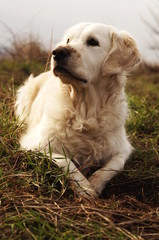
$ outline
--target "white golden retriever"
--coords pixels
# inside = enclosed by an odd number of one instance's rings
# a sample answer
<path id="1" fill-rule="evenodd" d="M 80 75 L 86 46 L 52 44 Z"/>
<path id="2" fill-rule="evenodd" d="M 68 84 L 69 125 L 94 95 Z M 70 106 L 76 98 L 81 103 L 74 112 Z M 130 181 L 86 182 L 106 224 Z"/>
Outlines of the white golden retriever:
<path id="1" fill-rule="evenodd" d="M 17 94 L 16 105 L 16 114 L 20 122 L 26 123 L 26 130 L 22 136 L 20 142 L 22 149 L 31 150 L 39 150 L 49 154 L 51 146 L 52 152 L 52 159 L 66 172 L 68 172 L 68 176 L 79 195 L 89 198 L 96 197 L 100 195 L 107 182 L 119 171 L 123 169 L 124 165 L 132 150 L 132 148 L 127 138 L 124 126 L 128 110 L 124 88 L 126 79 L 125 72 L 131 69 L 139 60 L 140 56 L 134 39 L 127 32 L 119 32 L 116 28 L 102 24 L 90 23 L 80 23 L 67 31 L 63 39 L 53 52 L 51 63 L 51 70 L 43 73 L 36 77 L 31 76 L 19 90 Z"/>

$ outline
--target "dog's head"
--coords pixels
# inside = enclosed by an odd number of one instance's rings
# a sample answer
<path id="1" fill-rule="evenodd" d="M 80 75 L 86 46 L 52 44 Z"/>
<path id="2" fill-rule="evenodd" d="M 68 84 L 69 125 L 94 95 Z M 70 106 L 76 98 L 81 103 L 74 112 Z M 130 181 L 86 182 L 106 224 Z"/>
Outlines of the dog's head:
<path id="1" fill-rule="evenodd" d="M 128 33 L 124 32 L 118 32 L 115 28 L 103 24 L 91 23 L 80 23 L 67 31 L 62 41 L 61 41 L 53 52 L 53 70 L 55 75 L 59 77 L 64 83 L 75 84 L 81 86 L 87 86 L 91 83 L 96 82 L 104 76 L 110 75 L 121 74 L 122 72 L 130 70 L 135 64 L 139 62 L 140 56 L 136 44 L 134 40 Z"/>

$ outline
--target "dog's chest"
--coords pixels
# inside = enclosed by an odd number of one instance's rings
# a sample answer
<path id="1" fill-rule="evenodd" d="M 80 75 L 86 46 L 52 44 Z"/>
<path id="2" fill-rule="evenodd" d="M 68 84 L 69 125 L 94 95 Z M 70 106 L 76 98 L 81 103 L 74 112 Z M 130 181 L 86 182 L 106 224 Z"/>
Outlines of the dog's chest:
<path id="1" fill-rule="evenodd" d="M 113 147 L 112 148 L 112 144 L 114 137 L 116 129 L 120 128 L 124 121 L 125 115 L 123 111 L 123 101 L 111 101 L 111 97 L 105 104 L 101 104 L 98 98 L 89 97 L 89 98 L 86 97 L 82 99 L 83 101 L 80 100 L 80 96 L 78 96 L 78 104 L 73 104 L 70 100 L 63 102 L 63 107 L 58 119 L 56 119 L 56 132 L 53 133 L 61 141 L 64 147 L 72 158 L 76 160 L 83 165 L 83 162 L 89 162 L 90 166 L 96 163 L 98 164 L 103 158 L 107 159 L 111 156 Z"/>
<path id="2" fill-rule="evenodd" d="M 98 164 L 101 159 L 105 156 L 109 154 L 108 147 L 107 135 L 106 130 L 106 123 L 104 119 L 104 114 L 103 117 L 98 117 L 98 115 L 90 118 L 85 118 L 82 116 L 77 114 L 77 112 L 73 112 L 75 113 L 66 114 L 68 115 L 67 119 L 65 119 L 65 126 L 63 130 L 62 139 L 61 139 L 65 147 L 69 153 L 71 157 L 73 157 L 78 163 L 83 165 L 83 162 L 89 162 L 89 165 Z"/>

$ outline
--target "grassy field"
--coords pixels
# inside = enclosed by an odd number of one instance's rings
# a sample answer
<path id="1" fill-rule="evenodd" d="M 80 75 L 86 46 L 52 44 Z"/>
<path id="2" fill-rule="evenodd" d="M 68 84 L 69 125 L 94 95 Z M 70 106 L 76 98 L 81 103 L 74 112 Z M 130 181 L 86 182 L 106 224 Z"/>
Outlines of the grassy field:
<path id="1" fill-rule="evenodd" d="M 53 239 L 57 240 L 62 239 L 92 239 L 125 240 L 130 239 L 159 240 L 159 73 L 140 74 L 139 76 L 129 76 L 129 80 L 127 86 L 127 92 L 131 113 L 126 127 L 132 143 L 135 149 L 124 170 L 108 184 L 99 200 L 92 202 L 88 202 L 78 198 L 72 190 L 66 178 L 62 173 L 48 158 L 39 153 L 29 152 L 23 152 L 19 150 L 18 139 L 22 129 L 18 127 L 14 115 L 13 105 L 15 93 L 17 88 L 28 75 L 32 72 L 36 75 L 44 70 L 45 66 L 41 63 L 28 61 L 23 61 L 17 60 L 15 61 L 11 60 L 4 60 L 0 62 L 0 240 L 10 239 L 8 240 L 30 239 L 44 240 Z"/>

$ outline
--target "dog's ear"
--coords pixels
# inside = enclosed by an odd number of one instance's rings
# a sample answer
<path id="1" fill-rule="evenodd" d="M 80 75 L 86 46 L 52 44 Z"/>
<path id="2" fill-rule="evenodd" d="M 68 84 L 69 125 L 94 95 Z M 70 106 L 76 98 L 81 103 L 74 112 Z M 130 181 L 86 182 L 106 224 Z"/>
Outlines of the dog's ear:
<path id="1" fill-rule="evenodd" d="M 117 33 L 112 33 L 111 43 L 111 47 L 109 52 L 103 64 L 102 68 L 102 72 L 103 76 L 108 75 L 116 74 L 120 74 L 121 72 L 130 70 L 134 65 L 140 62 L 140 55 L 136 45 L 135 41 L 128 33 L 124 32 L 120 32 L 119 34 Z"/>

